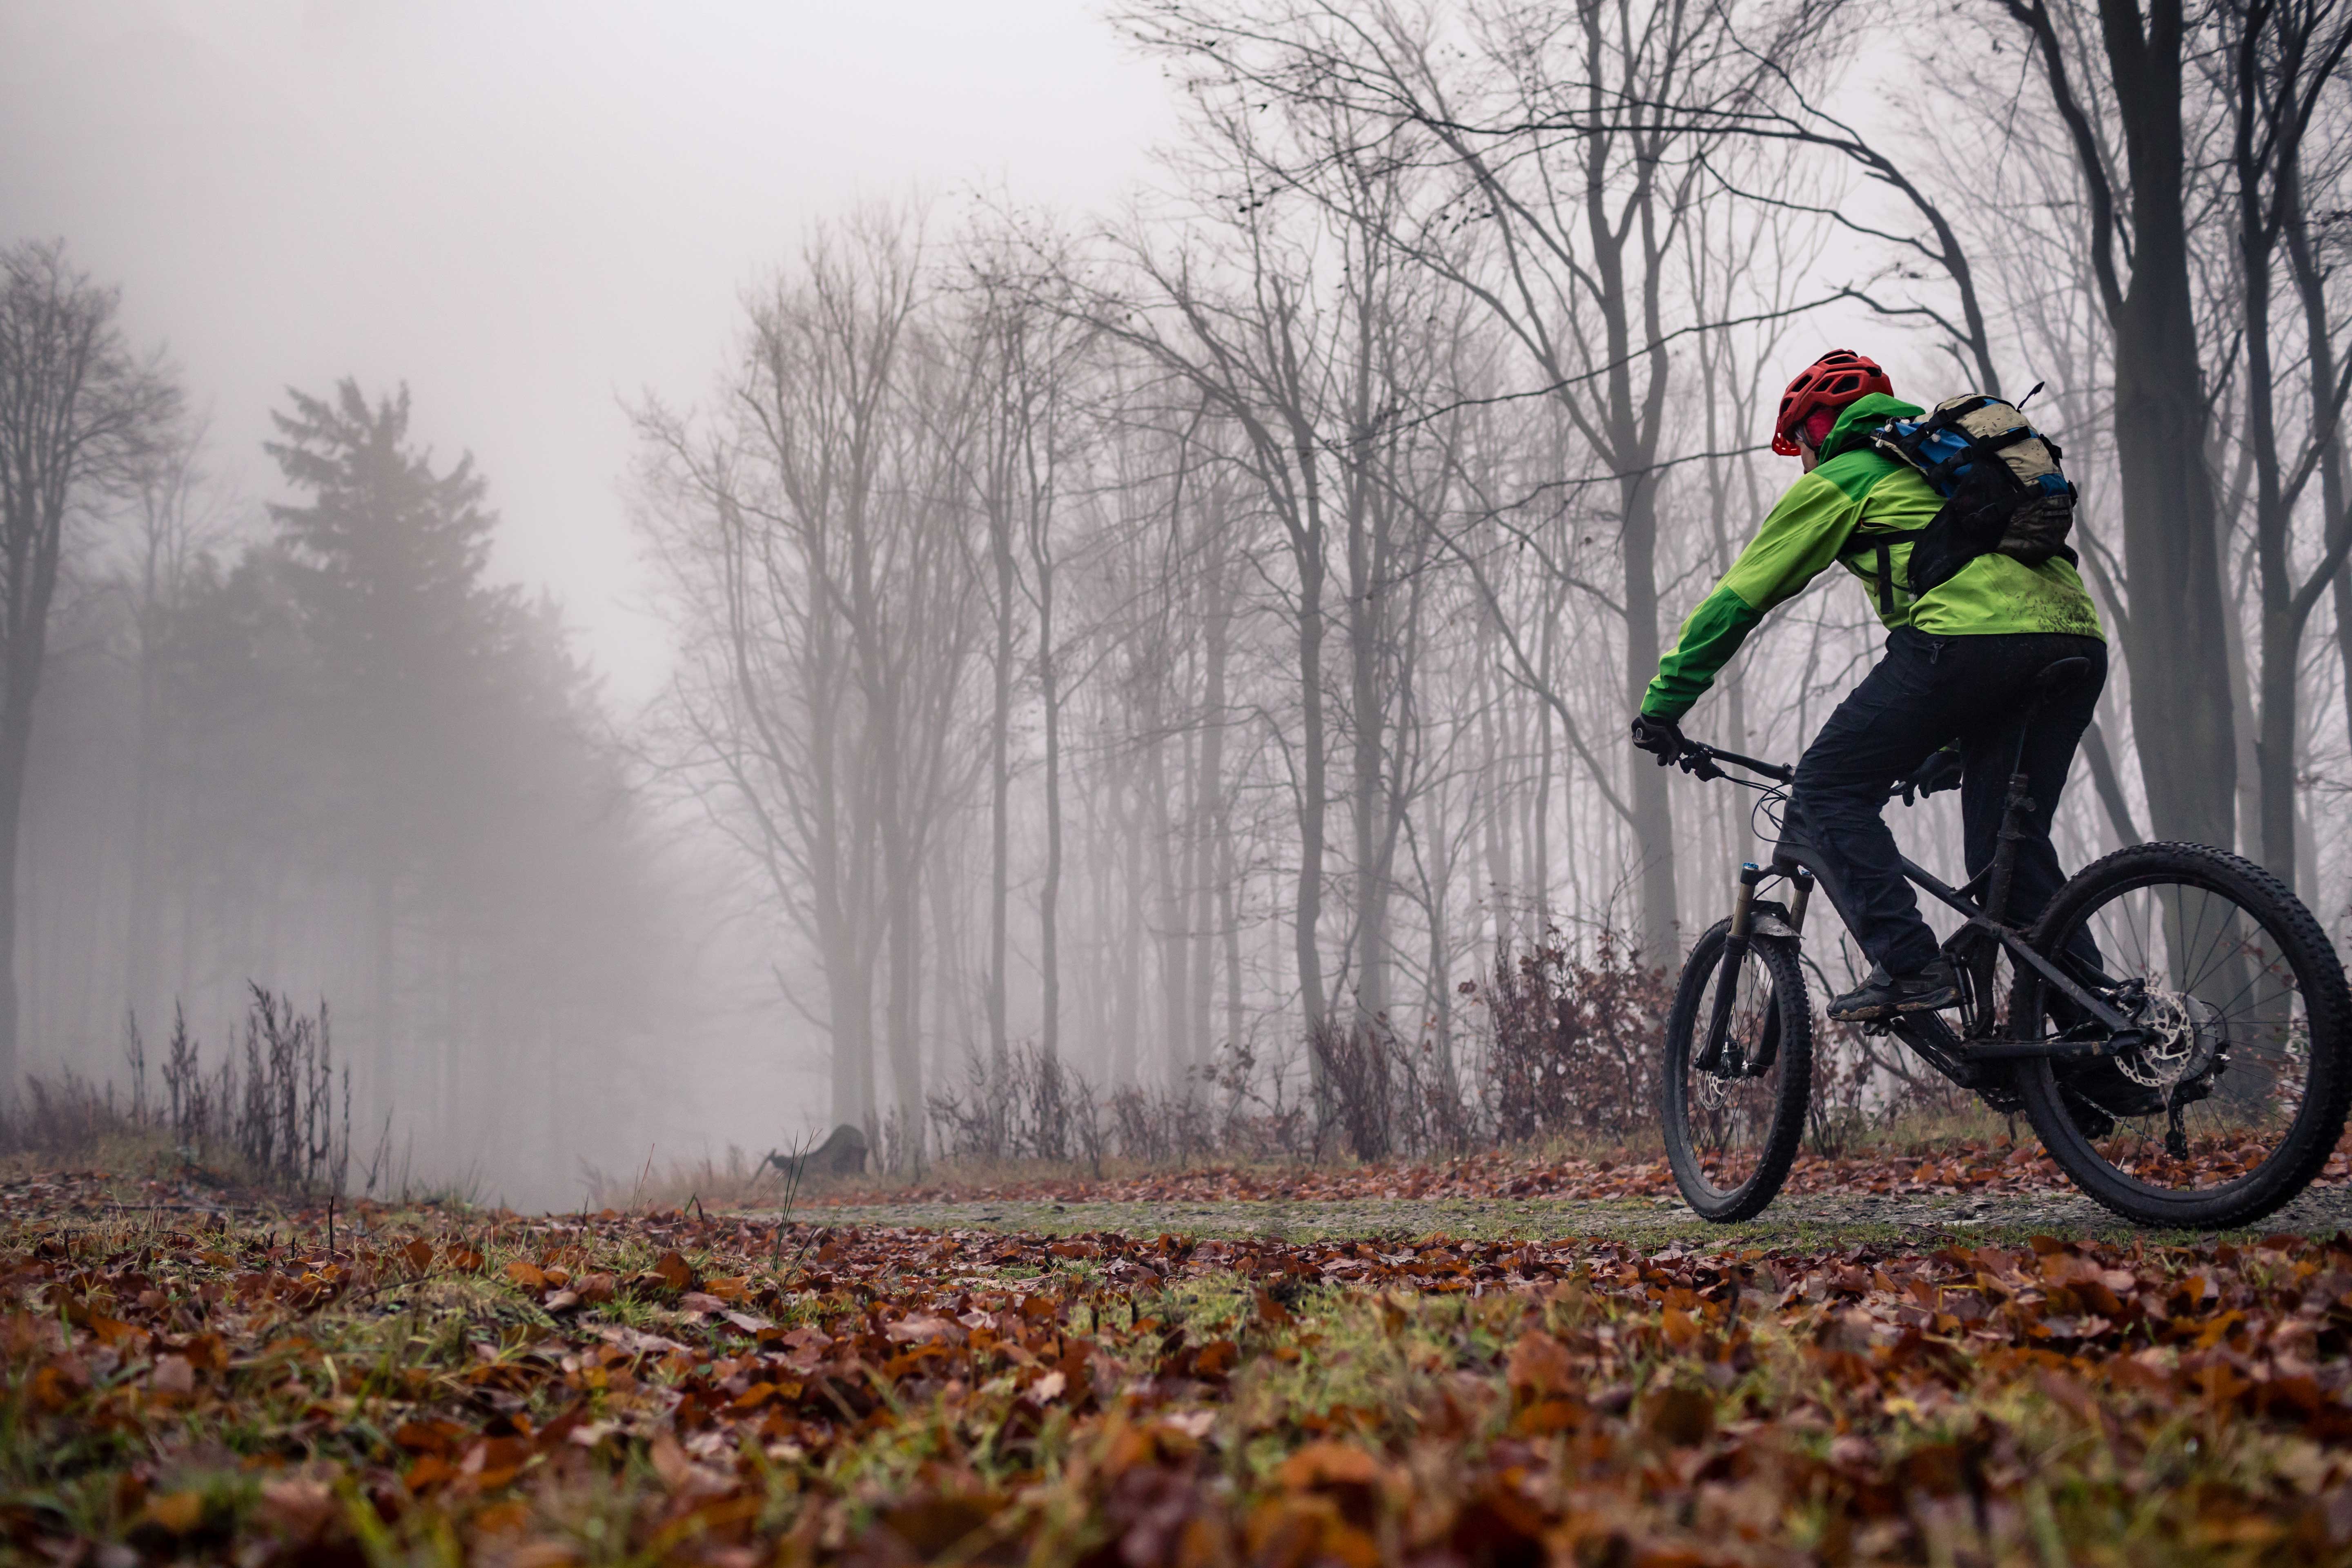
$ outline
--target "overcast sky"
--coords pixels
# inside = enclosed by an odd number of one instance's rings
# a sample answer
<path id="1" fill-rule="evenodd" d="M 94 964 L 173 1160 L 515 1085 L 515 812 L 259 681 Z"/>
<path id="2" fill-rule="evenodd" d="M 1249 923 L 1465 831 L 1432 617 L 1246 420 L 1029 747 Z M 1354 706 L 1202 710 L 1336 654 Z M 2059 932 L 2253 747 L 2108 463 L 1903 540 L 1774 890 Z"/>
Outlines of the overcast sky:
<path id="1" fill-rule="evenodd" d="M 677 401 L 704 395 L 734 332 L 740 289 L 790 258 L 806 224 L 861 198 L 1000 183 L 1025 200 L 1098 205 L 1144 172 L 1144 152 L 1172 120 L 1158 68 L 1129 55 L 1087 0 L 13 0 L 0 7 L 0 239 L 62 236 L 85 268 L 124 287 L 126 321 L 142 342 L 166 341 L 196 403 L 213 407 L 214 461 L 257 501 L 276 492 L 259 444 L 287 384 L 321 392 L 348 374 L 373 390 L 410 384 L 417 432 L 446 456 L 474 450 L 504 520 L 499 570 L 558 592 L 617 697 L 633 703 L 658 683 L 664 635 L 647 616 L 618 487 L 630 454 L 620 401 L 650 387 Z"/>

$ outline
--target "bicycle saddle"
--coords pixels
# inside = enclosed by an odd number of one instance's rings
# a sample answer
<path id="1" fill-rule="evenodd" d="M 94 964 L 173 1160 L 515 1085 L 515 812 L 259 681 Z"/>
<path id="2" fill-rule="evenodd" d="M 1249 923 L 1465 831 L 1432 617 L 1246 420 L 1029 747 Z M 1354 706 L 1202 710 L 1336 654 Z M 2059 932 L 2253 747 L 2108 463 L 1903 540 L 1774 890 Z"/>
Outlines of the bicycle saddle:
<path id="1" fill-rule="evenodd" d="M 2056 661 L 2043 668 L 2032 678 L 2029 684 L 2041 692 L 2050 693 L 2070 686 L 2088 673 L 2092 663 L 2087 658 L 2073 657 Z"/>

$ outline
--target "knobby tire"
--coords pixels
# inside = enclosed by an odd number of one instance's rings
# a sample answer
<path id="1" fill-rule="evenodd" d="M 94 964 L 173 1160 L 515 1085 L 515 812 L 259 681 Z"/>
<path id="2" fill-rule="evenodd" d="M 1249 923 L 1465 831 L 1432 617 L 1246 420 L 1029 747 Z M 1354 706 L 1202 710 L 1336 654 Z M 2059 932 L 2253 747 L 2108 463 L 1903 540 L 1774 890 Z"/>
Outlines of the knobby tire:
<path id="1" fill-rule="evenodd" d="M 1782 939 L 1752 938 L 1743 965 L 1759 965 L 1770 984 L 1769 1005 L 1778 1013 L 1777 1081 L 1769 1129 L 1752 1172 L 1729 1190 L 1715 1186 L 1704 1169 L 1702 1151 L 1694 1144 L 1690 1118 L 1689 1082 L 1692 1060 L 1704 1049 L 1711 984 L 1719 973 L 1729 923 L 1726 919 L 1701 935 L 1684 966 L 1665 1033 L 1660 1100 L 1669 1163 L 1685 1200 L 1703 1218 L 1724 1224 L 1752 1218 L 1771 1203 L 1786 1178 L 1804 1132 L 1812 1069 L 1812 1016 L 1794 943 Z"/>
<path id="2" fill-rule="evenodd" d="M 2143 1182 L 2110 1163 L 2069 1111 L 2062 1087 L 2068 1068 L 2047 1060 L 2019 1062 L 2015 1081 L 2032 1125 L 2049 1153 L 2087 1195 L 2128 1221 L 2153 1227 L 2210 1229 L 2246 1226 L 2291 1202 L 2323 1169 L 2341 1135 L 2352 1097 L 2352 997 L 2336 953 L 2315 919 L 2292 891 L 2264 869 L 2237 856 L 2197 844 L 2157 843 L 2126 847 L 2085 868 L 2061 889 L 2029 938 L 2037 952 L 2058 961 L 2070 934 L 2131 891 L 2175 884 L 2219 894 L 2251 917 L 2292 972 L 2309 1026 L 2303 1092 L 2293 1121 L 2261 1166 L 2229 1182 L 2206 1188 L 2167 1188 Z M 2051 988 L 2034 970 L 2020 967 L 2011 1013 L 2012 1020 L 2043 1020 Z"/>

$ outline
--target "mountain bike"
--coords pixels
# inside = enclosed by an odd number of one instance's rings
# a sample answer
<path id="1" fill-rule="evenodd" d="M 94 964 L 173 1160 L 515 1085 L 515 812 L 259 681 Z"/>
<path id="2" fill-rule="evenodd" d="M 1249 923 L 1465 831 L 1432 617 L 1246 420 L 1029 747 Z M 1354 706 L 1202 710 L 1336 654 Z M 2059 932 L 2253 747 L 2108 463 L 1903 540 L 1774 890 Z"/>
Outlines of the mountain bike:
<path id="1" fill-rule="evenodd" d="M 1998 847 L 1990 864 L 1956 888 L 1905 858 L 1905 878 L 1962 918 L 1943 947 L 1961 978 L 1957 1008 L 1900 1015 L 1858 1026 L 1865 1038 L 1892 1036 L 1943 1077 L 2004 1113 L 2022 1110 L 2052 1159 L 2094 1200 L 2140 1226 L 2200 1229 L 2243 1226 L 2287 1204 L 2321 1171 L 2342 1133 L 2352 1092 L 2352 1001 L 2338 958 L 2316 921 L 2292 891 L 2257 865 L 2220 849 L 2181 842 L 2130 845 L 2079 870 L 2028 927 L 2007 918 L 2019 837 L 2034 808 L 2021 766 L 2025 731 L 2042 700 L 2089 671 L 2078 658 L 2042 669 L 2021 715 Z M 1669 1162 L 1685 1201 L 1705 1218 L 1729 1223 L 1759 1214 L 1780 1190 L 1807 1127 L 1818 1029 L 1801 949 L 1813 879 L 1801 863 L 1777 855 L 1769 867 L 1742 866 L 1730 914 L 1699 937 L 1683 968 L 1665 1034 L 1661 1098 Z M 1794 769 L 1688 742 L 1676 762 L 1689 774 L 1751 787 L 1767 813 L 1785 802 Z"/>

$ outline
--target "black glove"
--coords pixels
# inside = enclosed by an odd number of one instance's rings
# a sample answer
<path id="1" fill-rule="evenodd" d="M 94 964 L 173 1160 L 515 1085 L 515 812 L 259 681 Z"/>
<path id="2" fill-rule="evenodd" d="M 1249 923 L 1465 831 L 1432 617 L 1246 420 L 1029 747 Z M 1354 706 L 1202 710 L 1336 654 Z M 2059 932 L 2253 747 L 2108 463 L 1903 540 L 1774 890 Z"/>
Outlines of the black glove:
<path id="1" fill-rule="evenodd" d="M 1637 713 L 1631 723 L 1631 739 L 1636 748 L 1653 754 L 1660 766 L 1667 766 L 1677 761 L 1685 748 L 1685 741 L 1675 721 Z"/>
<path id="2" fill-rule="evenodd" d="M 1908 774 L 1897 781 L 1895 791 L 1908 806 L 1936 793 L 1958 787 L 1962 780 L 1962 761 L 1958 751 L 1944 748 L 1932 753 Z"/>

